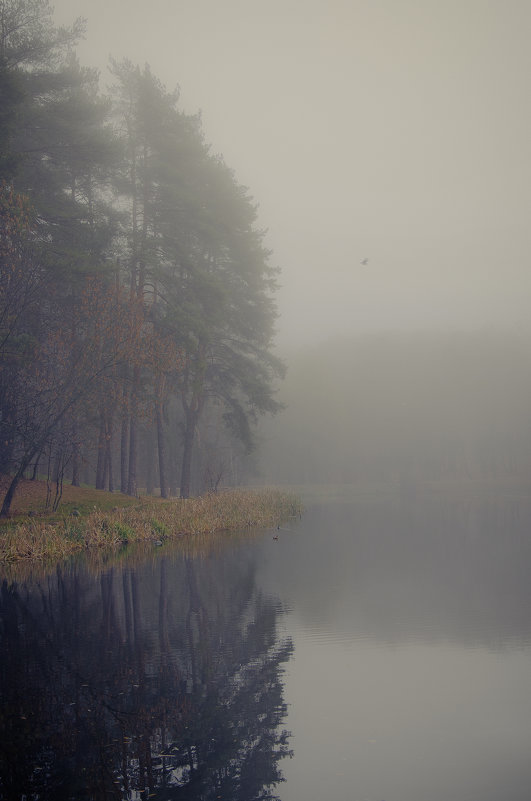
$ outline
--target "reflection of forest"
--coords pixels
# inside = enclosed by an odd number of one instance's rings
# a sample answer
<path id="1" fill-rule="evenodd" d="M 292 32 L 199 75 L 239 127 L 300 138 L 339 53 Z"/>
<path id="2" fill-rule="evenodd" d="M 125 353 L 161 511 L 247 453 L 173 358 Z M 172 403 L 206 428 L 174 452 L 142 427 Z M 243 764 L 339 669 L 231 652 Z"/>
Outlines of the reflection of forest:
<path id="1" fill-rule="evenodd" d="M 148 799 L 274 799 L 273 789 L 282 778 L 278 762 L 289 753 L 287 732 L 280 729 L 286 710 L 282 696 L 281 669 L 293 650 L 290 641 L 278 641 L 276 626 L 278 611 L 275 601 L 262 597 L 256 590 L 253 564 L 234 553 L 204 558 L 162 558 L 134 569 L 114 567 L 95 579 L 78 567 L 59 572 L 40 584 L 3 584 L 0 605 L 0 688 L 3 700 L 0 715 L 0 798 L 5 799 Z"/>

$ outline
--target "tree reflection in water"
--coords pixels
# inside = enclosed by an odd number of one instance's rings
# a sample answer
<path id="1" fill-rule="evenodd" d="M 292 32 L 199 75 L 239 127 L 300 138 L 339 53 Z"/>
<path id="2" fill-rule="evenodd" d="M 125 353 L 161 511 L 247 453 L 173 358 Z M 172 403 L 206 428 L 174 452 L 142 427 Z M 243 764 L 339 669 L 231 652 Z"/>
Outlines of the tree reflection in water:
<path id="1" fill-rule="evenodd" d="M 289 733 L 280 729 L 287 710 L 282 697 L 281 672 L 292 651 L 291 641 L 277 638 L 278 607 L 273 599 L 262 597 L 256 588 L 253 563 L 230 551 L 217 556 L 161 558 L 135 568 L 113 567 L 95 579 L 76 565 L 38 583 L 3 582 L 0 606 L 0 677 L 2 700 L 0 715 L 0 798 L 5 799 L 202 799 L 242 800 L 275 799 L 274 788 L 282 779 L 279 762 L 291 753 L 288 744 Z"/>

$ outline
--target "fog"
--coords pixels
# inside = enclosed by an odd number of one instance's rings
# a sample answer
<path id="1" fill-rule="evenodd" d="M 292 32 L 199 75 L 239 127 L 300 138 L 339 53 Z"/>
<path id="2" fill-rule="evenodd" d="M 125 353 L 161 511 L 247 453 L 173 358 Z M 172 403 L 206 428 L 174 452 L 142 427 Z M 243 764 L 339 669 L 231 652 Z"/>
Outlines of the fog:
<path id="1" fill-rule="evenodd" d="M 98 67 L 105 87 L 109 55 L 148 64 L 169 90 L 179 85 L 181 107 L 189 113 L 201 110 L 205 135 L 255 197 L 274 263 L 280 268 L 277 349 L 288 362 L 288 377 L 280 393 L 288 409 L 264 430 L 259 480 L 294 482 L 407 481 L 475 478 L 502 479 L 529 476 L 531 379 L 528 359 L 531 232 L 531 108 L 529 100 L 531 5 L 525 0 L 423 0 L 273 0 L 266 4 L 252 0 L 174 0 L 129 1 L 126 12 L 119 0 L 61 0 L 56 3 L 56 22 L 67 23 L 79 14 L 87 18 L 87 36 L 78 51 L 82 63 Z"/>
<path id="2" fill-rule="evenodd" d="M 304 484 L 361 484 L 368 482 L 395 486 L 408 495 L 430 482 L 455 487 L 455 482 L 470 486 L 470 482 L 487 482 L 500 493 L 528 484 L 531 473 L 531 364 L 528 336 L 497 332 L 395 333 L 332 339 L 319 345 L 310 345 L 293 355 L 282 395 L 287 407 L 280 417 L 263 425 L 262 476 L 269 482 Z"/>
<path id="3" fill-rule="evenodd" d="M 280 267 L 278 345 L 280 350 L 336 336 L 368 331 L 433 328 L 483 329 L 528 326 L 531 161 L 529 154 L 531 112 L 528 97 L 531 51 L 528 46 L 531 6 L 526 0 L 423 0 L 272 0 L 267 4 L 253 0 L 153 0 L 149 3 L 132 0 L 125 6 L 116 0 L 57 0 L 55 21 L 65 24 L 80 14 L 87 18 L 87 37 L 78 50 L 82 63 L 98 67 L 105 86 L 109 55 L 148 64 L 169 89 L 180 85 L 182 107 L 189 112 L 202 111 L 205 135 L 260 204 L 260 224 L 267 228 L 273 263 Z"/>

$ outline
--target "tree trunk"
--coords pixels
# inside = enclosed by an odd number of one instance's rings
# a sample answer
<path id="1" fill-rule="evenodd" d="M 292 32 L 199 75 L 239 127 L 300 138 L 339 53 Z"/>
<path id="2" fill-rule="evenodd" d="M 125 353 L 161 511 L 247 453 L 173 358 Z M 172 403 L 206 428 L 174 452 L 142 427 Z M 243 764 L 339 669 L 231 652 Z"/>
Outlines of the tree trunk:
<path id="1" fill-rule="evenodd" d="M 192 410 L 188 409 L 186 413 L 186 417 L 183 454 L 181 474 L 180 497 L 185 499 L 190 497 L 191 472 L 193 447 L 198 414 Z"/>
<path id="2" fill-rule="evenodd" d="M 114 492 L 114 482 L 112 458 L 112 447 L 113 425 L 113 421 L 108 419 L 105 447 L 105 472 L 108 478 L 108 492 Z"/>
<path id="3" fill-rule="evenodd" d="M 180 462 L 178 450 L 176 445 L 172 440 L 170 443 L 169 464 L 170 482 L 169 491 L 170 495 L 177 496 L 180 484 Z"/>
<path id="4" fill-rule="evenodd" d="M 79 443 L 77 440 L 77 426 L 75 426 L 74 429 L 73 459 L 72 464 L 72 477 L 71 482 L 72 486 L 76 487 L 80 487 L 80 470 L 79 466 L 80 462 L 80 448 Z"/>
<path id="5" fill-rule="evenodd" d="M 97 464 L 96 469 L 96 476 L 95 487 L 100 490 L 105 488 L 105 416 L 103 408 L 100 411 L 100 418 L 98 442 Z"/>
<path id="6" fill-rule="evenodd" d="M 129 424 L 129 414 L 127 392 L 127 390 L 124 386 L 123 395 L 123 407 L 121 427 L 120 458 L 120 468 L 121 474 L 120 478 L 121 484 L 121 492 L 126 495 L 127 489 L 128 463 Z"/>
<path id="7" fill-rule="evenodd" d="M 128 474 L 127 495 L 136 496 L 138 491 L 137 482 L 137 471 L 138 449 L 137 433 L 138 423 L 137 419 L 138 393 L 140 381 L 140 371 L 137 365 L 134 369 L 133 383 L 131 395 L 131 411 L 129 425 L 129 467 Z"/>
<path id="8" fill-rule="evenodd" d="M 166 471 L 166 443 L 164 435 L 164 430 L 162 408 L 162 403 L 157 401 L 156 410 L 157 442 L 158 446 L 159 476 L 160 494 L 162 498 L 169 498 L 168 485 Z"/>
<path id="9" fill-rule="evenodd" d="M 43 453 L 39 453 L 34 463 L 34 465 L 31 480 L 36 482 L 37 478 L 37 477 L 40 459 Z"/>
<path id="10" fill-rule="evenodd" d="M 10 512 L 11 504 L 17 487 L 20 480 L 21 479 L 26 468 L 26 464 L 23 464 L 18 470 L 11 482 L 5 495 L 0 513 L 0 517 L 8 517 Z"/>
<path id="11" fill-rule="evenodd" d="M 11 505 L 17 487 L 20 480 L 23 476 L 26 469 L 34 457 L 37 451 L 41 450 L 41 443 L 38 448 L 37 447 L 24 457 L 21 462 L 17 471 L 13 477 L 3 500 L 2 506 L 0 510 L 0 517 L 8 517 L 10 512 Z"/>
<path id="12" fill-rule="evenodd" d="M 127 487 L 127 494 L 133 496 L 137 496 L 137 422 L 135 417 L 132 413 L 129 426 L 129 463 Z"/>
<path id="13" fill-rule="evenodd" d="M 141 464 L 144 468 L 146 494 L 150 495 L 154 495 L 156 476 L 155 459 L 156 461 L 155 450 L 156 445 L 155 442 L 155 427 L 153 424 L 146 432 L 144 451 L 144 457 L 141 456 Z"/>
<path id="14" fill-rule="evenodd" d="M 0 473 L 8 473 L 11 466 L 14 451 L 15 439 L 13 435 L 9 433 L 4 433 L 0 440 Z M 0 410 L 0 418 L 2 419 L 4 428 L 7 432 L 11 428 L 15 429 L 13 406 L 12 404 L 5 404 Z"/>

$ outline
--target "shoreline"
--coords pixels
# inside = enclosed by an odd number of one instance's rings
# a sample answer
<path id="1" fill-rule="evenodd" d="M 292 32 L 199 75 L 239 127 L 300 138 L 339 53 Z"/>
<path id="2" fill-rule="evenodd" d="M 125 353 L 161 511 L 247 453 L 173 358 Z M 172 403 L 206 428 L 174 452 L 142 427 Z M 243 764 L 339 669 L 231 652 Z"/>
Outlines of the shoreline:
<path id="1" fill-rule="evenodd" d="M 84 515 L 75 508 L 68 514 L 56 514 L 47 518 L 30 517 L 24 520 L 8 521 L 0 531 L 0 563 L 10 564 L 26 560 L 60 560 L 80 552 L 104 548 L 115 549 L 132 543 L 149 542 L 156 546 L 163 545 L 165 541 L 191 535 L 219 533 L 244 529 L 272 527 L 289 518 L 302 515 L 301 501 L 296 494 L 275 489 L 236 489 L 192 498 L 163 500 L 149 497 L 134 500 L 134 505 L 115 507 L 111 510 L 96 508 Z"/>

